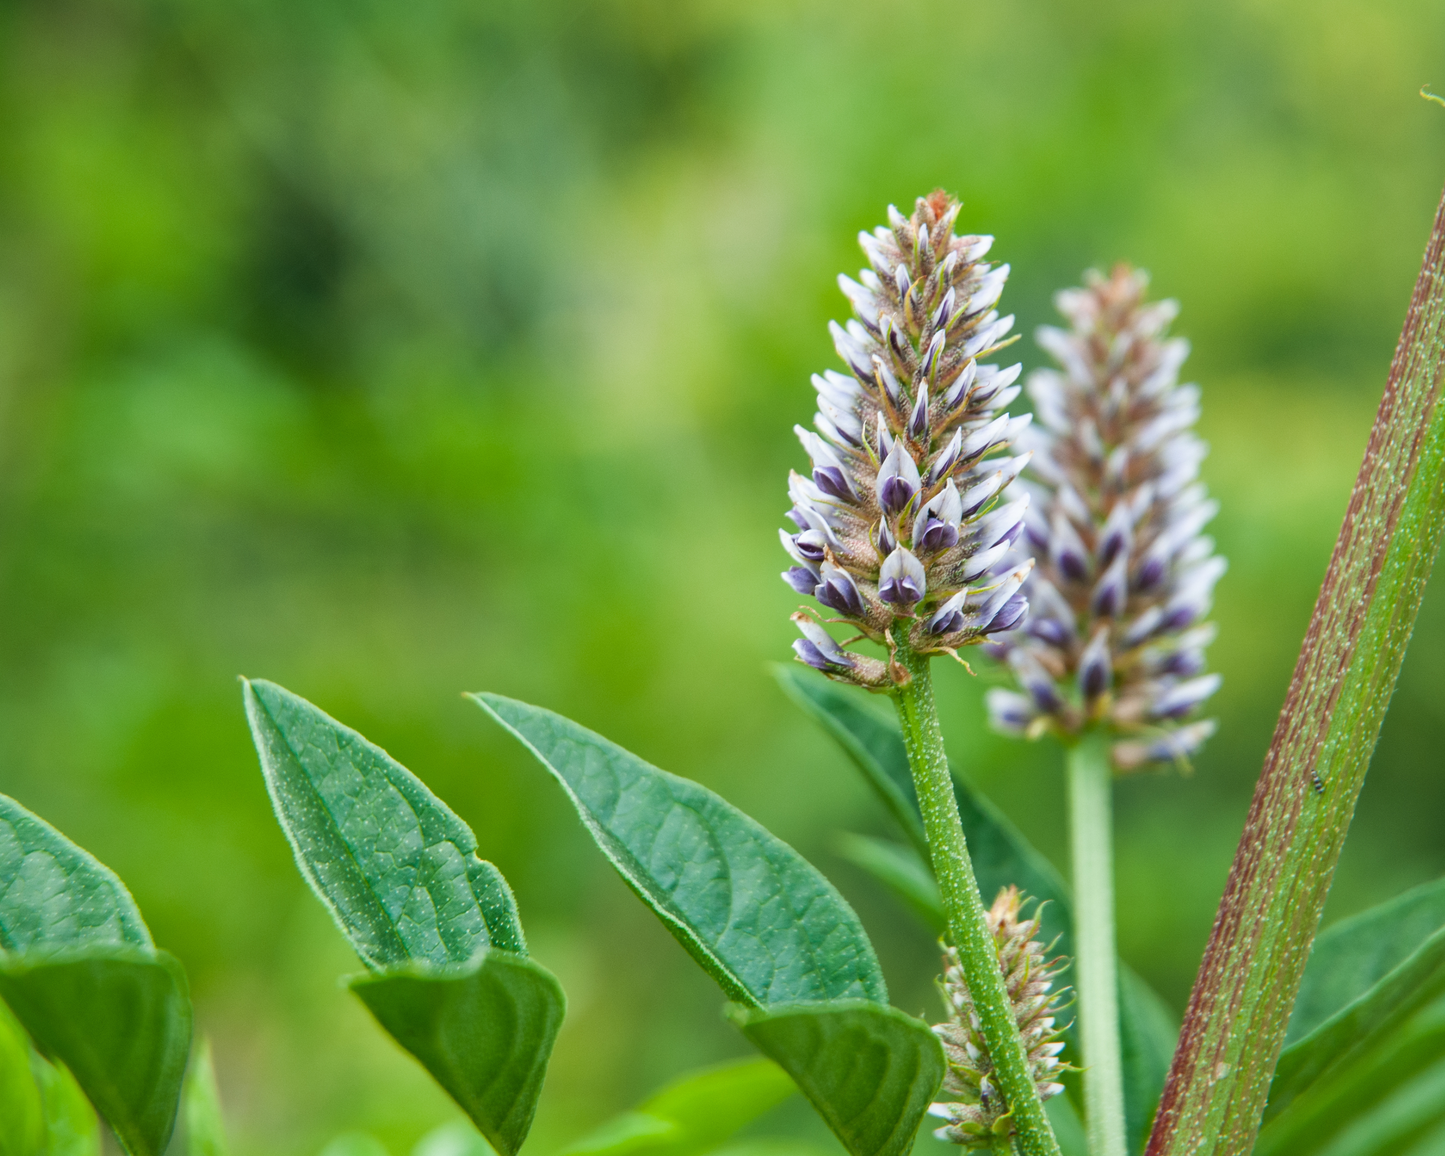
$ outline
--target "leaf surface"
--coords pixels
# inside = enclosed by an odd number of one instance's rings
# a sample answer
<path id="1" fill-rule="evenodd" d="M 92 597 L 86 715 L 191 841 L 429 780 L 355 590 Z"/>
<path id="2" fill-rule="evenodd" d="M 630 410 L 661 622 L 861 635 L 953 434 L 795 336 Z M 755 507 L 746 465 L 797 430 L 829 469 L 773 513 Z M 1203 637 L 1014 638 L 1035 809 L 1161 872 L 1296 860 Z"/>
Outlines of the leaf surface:
<path id="1" fill-rule="evenodd" d="M 556 978 L 526 957 L 493 949 L 469 965 L 438 970 L 412 965 L 354 978 L 350 986 L 380 1024 L 433 1075 L 502 1156 L 514 1156 L 529 1130 L 555 1038 L 565 1011 L 565 998 Z"/>
<path id="2" fill-rule="evenodd" d="M 832 885 L 797 852 L 714 793 L 700 785 L 658 769 L 602 737 L 550 711 L 496 695 L 472 695 L 480 706 L 526 745 L 563 786 L 593 838 L 625 880 L 732 999 L 757 1006 L 798 1001 L 859 997 L 886 1004 L 886 987 L 874 951 L 856 915 Z"/>
<path id="3" fill-rule="evenodd" d="M 16 952 L 86 943 L 128 943 L 143 947 L 152 947 L 151 937 L 130 894 L 115 873 L 39 818 L 6 796 L 0 794 L 0 950 Z"/>
<path id="4" fill-rule="evenodd" d="M 161 1156 L 173 1131 L 190 1042 L 192 1013 L 184 971 L 170 954 L 126 946 L 105 944 L 48 955 L 0 956 L 0 994 L 45 1053 L 64 1063 L 131 1156 Z"/>
<path id="5" fill-rule="evenodd" d="M 852 1156 L 901 1156 L 910 1150 L 919 1126 L 942 1081 L 946 1065 L 941 1044 L 927 1025 L 895 1009 L 860 1000 L 846 1000 L 823 1004 L 799 1004 L 761 1009 L 733 1005 L 728 1014 L 759 1050 L 786 1070 Z"/>
<path id="6" fill-rule="evenodd" d="M 1130 969 L 1121 963 L 1119 973 L 1120 996 L 1119 1001 L 1120 1036 L 1125 1097 L 1126 1139 L 1129 1152 L 1143 1153 L 1179 1037 L 1179 1020 L 1157 994 Z"/>
<path id="7" fill-rule="evenodd" d="M 1298 1033 L 1292 1016 L 1290 1030 L 1294 1038 L 1280 1054 L 1264 1119 L 1271 1120 L 1324 1073 L 1371 1039 L 1392 1032 L 1403 1019 L 1445 990 L 1445 884 L 1437 882 L 1418 888 L 1333 927 L 1320 936 L 1301 985 L 1309 986 Z"/>
<path id="8" fill-rule="evenodd" d="M 1415 1136 L 1445 1121 L 1445 1097 L 1428 1074 L 1445 1064 L 1445 1000 L 1438 1000 L 1375 1036 L 1305 1089 L 1262 1129 L 1254 1152 L 1259 1156 L 1313 1156 L 1317 1153 L 1374 1152 L 1396 1156 L 1414 1150 L 1410 1145 Z M 1422 1104 L 1421 1089 L 1435 1088 Z"/>
<path id="9" fill-rule="evenodd" d="M 474 832 L 415 776 L 368 740 L 289 691 L 263 680 L 243 681 L 246 711 L 276 815 L 293 849 L 299 869 L 369 968 L 386 968 L 416 960 L 438 965 L 466 962 L 488 945 L 525 955 L 525 945 L 510 888 L 494 865 L 477 857 Z"/>
<path id="10" fill-rule="evenodd" d="M 606 1122 L 564 1150 L 563 1156 L 624 1156 L 645 1151 L 650 1156 L 695 1156 L 716 1149 L 738 1130 L 792 1095 L 797 1089 L 788 1074 L 771 1060 L 755 1058 L 717 1065 L 686 1075 L 659 1091 L 641 1105 Z"/>

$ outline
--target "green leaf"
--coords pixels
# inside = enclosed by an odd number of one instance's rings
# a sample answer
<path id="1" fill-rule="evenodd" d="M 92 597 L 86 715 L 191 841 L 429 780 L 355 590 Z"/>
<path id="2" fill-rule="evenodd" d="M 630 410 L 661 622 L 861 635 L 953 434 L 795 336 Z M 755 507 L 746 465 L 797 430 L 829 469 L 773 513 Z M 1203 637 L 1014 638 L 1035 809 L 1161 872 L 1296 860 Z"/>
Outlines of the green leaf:
<path id="1" fill-rule="evenodd" d="M 658 769 L 598 735 L 550 711 L 491 694 L 472 695 L 479 705 L 527 746 L 564 787 L 594 839 L 626 881 L 733 1000 L 760 1006 L 794 1001 L 860 997 L 885 1004 L 888 994 L 874 951 L 856 915 L 832 885 L 803 858 L 753 820 L 701 785 Z"/>
<path id="2" fill-rule="evenodd" d="M 778 666 L 776 674 L 786 693 L 838 742 L 915 845 L 922 845 L 922 828 L 906 752 L 896 721 L 871 709 L 859 693 L 798 668 Z M 1072 901 L 1069 889 L 1047 858 L 1037 851 L 997 807 L 954 769 L 954 792 L 980 889 L 986 902 L 1010 883 L 1044 904 L 1041 921 L 1045 942 L 1054 942 L 1057 954 L 1072 955 Z M 1140 1151 L 1158 1102 L 1178 1034 L 1177 1020 L 1147 984 L 1120 962 L 1120 1015 L 1124 1057 L 1125 1099 L 1131 1151 Z M 856 835 L 848 840 L 848 856 L 876 875 L 902 897 L 936 933 L 943 920 L 931 907 L 932 895 L 917 876 L 927 857 L 915 864 L 900 847 L 872 839 L 865 846 Z"/>
<path id="3" fill-rule="evenodd" d="M 97 1118 L 89 1101 L 69 1071 L 62 1065 L 52 1065 L 36 1055 L 33 1061 L 45 1106 L 47 1130 L 47 1146 L 43 1151 L 46 1156 L 101 1156 L 101 1143 Z"/>
<path id="4" fill-rule="evenodd" d="M 188 1156 L 227 1156 L 228 1151 L 218 1085 L 216 1079 L 209 1040 L 203 1039 L 192 1062 L 185 1089 L 185 1106 L 188 1141 Z"/>
<path id="5" fill-rule="evenodd" d="M 927 1025 L 895 1009 L 860 1000 L 842 1000 L 824 1004 L 798 1004 L 761 1009 L 732 1005 L 728 1014 L 757 1048 L 787 1071 L 852 1156 L 900 1156 L 911 1148 L 920 1123 L 941 1084 L 946 1065 L 940 1042 Z"/>
<path id="6" fill-rule="evenodd" d="M 0 950 L 12 952 L 87 943 L 128 943 L 143 947 L 152 947 L 151 937 L 130 894 L 114 872 L 9 797 L 0 794 Z"/>
<path id="7" fill-rule="evenodd" d="M 1158 995 L 1130 969 L 1121 964 L 1119 975 L 1120 996 L 1119 1003 L 1120 1033 L 1125 1099 L 1126 1139 L 1129 1152 L 1143 1153 L 1178 1040 L 1180 1022 Z"/>
<path id="8" fill-rule="evenodd" d="M 1302 981 L 1301 998 L 1292 1017 L 1287 1039 L 1293 1039 L 1279 1056 L 1264 1120 L 1272 1119 L 1333 1065 L 1369 1039 L 1392 1030 L 1401 1019 L 1445 989 L 1445 880 L 1417 888 L 1373 909 L 1331 927 L 1319 937 Z"/>
<path id="9" fill-rule="evenodd" d="M 1347 1131 L 1368 1136 L 1371 1127 L 1360 1128 L 1355 1125 L 1382 1112 L 1388 1117 L 1393 1110 L 1389 1103 L 1394 1093 L 1420 1074 L 1445 1059 L 1445 1000 L 1439 1000 L 1379 1032 L 1307 1087 L 1262 1129 L 1255 1150 L 1256 1156 L 1308 1156 L 1315 1152 L 1332 1152 L 1337 1138 Z M 1390 1148 L 1391 1156 L 1401 1149 Z"/>
<path id="10" fill-rule="evenodd" d="M 650 1156 L 695 1156 L 715 1149 L 734 1133 L 793 1094 L 795 1086 L 788 1074 L 770 1060 L 753 1058 L 714 1066 L 680 1077 L 633 1110 L 613 1118 L 564 1150 L 563 1156 L 624 1156 L 645 1151 Z"/>
<path id="11" fill-rule="evenodd" d="M 1065 1095 L 1056 1095 L 1045 1102 L 1045 1108 L 1060 1148 L 1061 1156 L 1089 1156 L 1087 1138 L 1083 1124 L 1070 1099 Z"/>
<path id="12" fill-rule="evenodd" d="M 438 965 L 466 962 L 487 946 L 526 954 L 512 893 L 497 868 L 477 856 L 474 832 L 422 783 L 381 749 L 295 695 L 267 681 L 243 681 L 246 710 L 275 813 L 293 849 L 299 869 L 369 968 L 384 968 L 419 960 Z"/>
<path id="13" fill-rule="evenodd" d="M 191 1008 L 184 971 L 171 955 L 122 945 L 102 945 L 47 955 L 0 955 L 0 994 L 46 1055 L 62 1060 L 131 1156 L 161 1156 L 173 1130 L 191 1035 Z"/>
<path id="14" fill-rule="evenodd" d="M 43 1151 L 47 1132 L 44 1103 L 32 1064 L 32 1051 L 27 1034 L 0 1003 L 0 1156 L 30 1156 Z"/>
<path id="15" fill-rule="evenodd" d="M 856 834 L 844 833 L 839 837 L 838 850 L 841 855 L 882 882 L 927 926 L 937 935 L 942 935 L 945 924 L 938 887 L 930 867 L 910 845 Z"/>
<path id="16" fill-rule="evenodd" d="M 551 1050 L 565 1011 L 565 999 L 559 983 L 550 973 L 525 957 L 492 949 L 469 965 L 435 969 L 414 965 L 356 977 L 349 985 L 381 1025 L 432 1074 L 502 1156 L 514 1156 L 531 1126 Z"/>

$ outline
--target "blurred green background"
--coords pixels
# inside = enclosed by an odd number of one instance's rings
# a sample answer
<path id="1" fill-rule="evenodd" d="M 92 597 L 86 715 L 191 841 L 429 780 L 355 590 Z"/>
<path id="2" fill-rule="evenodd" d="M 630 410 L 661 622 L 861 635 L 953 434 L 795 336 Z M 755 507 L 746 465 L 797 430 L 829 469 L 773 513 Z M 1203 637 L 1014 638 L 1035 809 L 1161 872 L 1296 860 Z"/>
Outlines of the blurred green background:
<path id="1" fill-rule="evenodd" d="M 458 692 L 489 688 L 558 709 L 733 799 L 824 867 L 861 911 L 903 1008 L 933 1012 L 930 939 L 833 851 L 838 829 L 885 830 L 852 769 L 779 694 L 767 666 L 787 656 L 794 596 L 777 578 L 786 471 L 804 460 L 789 428 L 812 413 L 808 373 L 835 363 L 824 323 L 845 309 L 833 276 L 861 265 L 854 234 L 939 184 L 964 197 L 963 229 L 997 234 L 1022 332 L 1052 319 L 1050 295 L 1091 264 L 1133 259 L 1181 304 L 1212 453 L 1203 472 L 1224 507 L 1213 529 L 1232 566 L 1217 595 L 1220 730 L 1190 777 L 1144 776 L 1119 788 L 1121 949 L 1177 1007 L 1183 1004 L 1367 434 L 1445 173 L 1445 110 L 1416 96 L 1421 84 L 1445 84 L 1445 14 L 1434 0 L 788 2 L 756 0 L 233 0 L 11 0 L 0 22 L 0 786 L 90 848 L 128 880 L 160 942 L 187 964 L 242 1154 L 311 1155 L 339 1128 L 368 1128 L 398 1152 L 455 1111 L 334 981 L 358 965 L 302 884 L 268 806 L 242 714 L 237 673 L 275 678 L 383 744 L 456 807 L 515 886 L 537 957 L 562 977 L 571 1001 L 532 1144 L 544 1153 L 684 1068 L 747 1050 L 718 1014 L 720 996 L 605 866 L 553 785 Z M 1445 871 L 1445 594 L 1429 595 L 1331 901 L 1335 917 Z M 983 678 L 941 673 L 952 754 L 1061 863 L 1058 752 L 992 737 L 982 726 Z"/>

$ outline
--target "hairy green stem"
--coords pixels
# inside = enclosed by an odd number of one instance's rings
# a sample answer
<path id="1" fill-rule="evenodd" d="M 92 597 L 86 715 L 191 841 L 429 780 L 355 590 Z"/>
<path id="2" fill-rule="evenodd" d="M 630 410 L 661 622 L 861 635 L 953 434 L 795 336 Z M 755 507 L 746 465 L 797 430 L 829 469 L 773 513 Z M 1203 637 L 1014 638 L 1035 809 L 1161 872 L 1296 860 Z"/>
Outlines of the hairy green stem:
<path id="1" fill-rule="evenodd" d="M 1075 969 L 1087 1134 L 1091 1156 L 1126 1156 L 1124 1105 L 1118 1010 L 1118 975 L 1114 925 L 1111 774 L 1108 737 L 1097 732 L 1088 734 L 1068 749 L 1066 756 L 1073 874 Z"/>
<path id="2" fill-rule="evenodd" d="M 1445 381 L 1445 204 L 1442 200 L 1370 440 L 1265 763 L 1181 1030 L 1181 1037 L 1147 1149 L 1149 1156 L 1243 1156 L 1252 1149 L 1305 963 L 1445 526 L 1445 407 L 1438 404 Z"/>
<path id="3" fill-rule="evenodd" d="M 928 658 L 900 646 L 897 657 L 912 679 L 896 692 L 895 699 L 951 941 L 958 949 L 964 974 L 995 1069 L 995 1077 L 1011 1110 L 1024 1156 L 1059 1156 L 1058 1145 L 1032 1078 L 1014 1010 L 999 965 L 997 947 L 987 923 L 956 802 L 933 694 Z"/>

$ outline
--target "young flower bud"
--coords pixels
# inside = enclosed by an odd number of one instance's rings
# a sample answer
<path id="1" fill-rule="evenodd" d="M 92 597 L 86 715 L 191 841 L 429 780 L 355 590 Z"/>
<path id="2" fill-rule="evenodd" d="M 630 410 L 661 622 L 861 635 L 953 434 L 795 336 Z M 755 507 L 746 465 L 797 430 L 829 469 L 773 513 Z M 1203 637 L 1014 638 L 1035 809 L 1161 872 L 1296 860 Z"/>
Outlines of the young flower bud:
<path id="1" fill-rule="evenodd" d="M 1014 1134 L 1012 1116 L 993 1080 L 994 1066 L 955 947 L 945 945 L 941 988 L 950 1019 L 933 1029 L 942 1042 L 948 1065 L 939 1100 L 931 1106 L 929 1113 L 947 1122 L 933 1134 L 939 1139 L 970 1148 L 986 1149 Z M 1016 886 L 1002 889 L 986 917 L 998 950 L 999 962 L 1021 1035 L 1031 1074 L 1041 1099 L 1047 1099 L 1064 1090 L 1058 1079 L 1064 1067 L 1058 1057 L 1064 1046 L 1058 1021 L 1063 990 L 1054 990 L 1054 982 L 1066 963 L 1061 958 L 1045 961 L 1046 948 L 1036 939 L 1040 926 L 1037 911 L 1027 921 L 1020 915 L 1023 902 Z"/>
<path id="2" fill-rule="evenodd" d="M 904 638 L 924 653 L 947 653 L 1022 624 L 1027 608 L 1022 572 L 1006 558 L 1021 532 L 1027 499 L 1010 502 L 1008 490 L 1028 456 L 992 457 L 1022 435 L 1030 418 L 1011 418 L 1002 408 L 1017 395 L 1018 366 L 1003 370 L 977 362 L 996 349 L 1013 323 L 993 310 L 1009 270 L 982 262 L 992 239 L 952 233 L 959 204 L 941 192 L 919 200 L 909 218 L 891 208 L 890 225 L 859 237 L 871 269 L 838 281 L 856 316 L 845 325 L 830 323 L 834 346 L 852 376 L 831 370 L 813 377 L 818 407 L 812 430 L 796 429 L 812 465 L 807 475 L 792 474 L 789 489 L 796 532 L 782 537 L 793 564 L 782 576 L 794 590 L 811 595 L 866 639 L 894 647 Z M 794 648 L 801 660 L 838 679 L 878 687 L 873 668 L 843 646 L 805 632 Z"/>
<path id="3" fill-rule="evenodd" d="M 1025 627 L 996 637 L 990 652 L 1008 659 L 1027 698 L 990 696 L 994 725 L 1011 734 L 1051 729 L 1070 737 L 1099 722 L 1125 739 L 1112 748 L 1120 770 L 1187 758 L 1205 740 L 1213 725 L 1177 726 L 1218 688 L 1219 677 L 1200 674 L 1211 632 L 1195 633 L 1210 607 L 1213 588 L 1226 566 L 1202 531 L 1217 509 L 1196 479 L 1205 447 L 1190 430 L 1198 415 L 1198 389 L 1176 381 L 1188 344 L 1163 332 L 1176 311 L 1173 303 L 1145 303 L 1146 276 L 1121 265 L 1108 279 L 1090 272 L 1084 288 L 1062 291 L 1055 300 L 1070 329 L 1041 329 L 1037 339 L 1059 367 L 1033 373 L 1028 386 L 1039 420 L 1019 442 L 1034 453 L 1021 485 L 1034 497 L 1017 554 L 1034 553 L 1040 562 L 1023 589 L 1033 612 Z"/>

